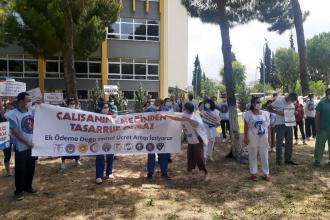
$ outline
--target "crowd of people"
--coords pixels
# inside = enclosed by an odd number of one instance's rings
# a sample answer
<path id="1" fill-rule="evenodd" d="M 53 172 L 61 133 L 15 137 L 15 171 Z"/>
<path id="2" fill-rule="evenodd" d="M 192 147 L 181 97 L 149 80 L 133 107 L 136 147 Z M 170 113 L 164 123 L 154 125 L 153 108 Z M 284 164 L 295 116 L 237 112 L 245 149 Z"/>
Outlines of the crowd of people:
<path id="1" fill-rule="evenodd" d="M 330 139 L 330 89 L 326 89 L 326 96 L 318 102 L 314 99 L 314 95 L 310 94 L 303 102 L 299 101 L 297 94 L 291 93 L 286 96 L 273 95 L 273 99 L 262 102 L 259 97 L 252 97 L 247 110 L 243 113 L 244 127 L 243 143 L 247 146 L 249 158 L 249 170 L 252 180 L 257 180 L 258 166 L 258 153 L 261 161 L 263 177 L 267 182 L 271 180 L 268 158 L 269 152 L 276 152 L 276 165 L 283 165 L 283 159 L 282 150 L 284 146 L 284 163 L 288 165 L 298 165 L 293 159 L 293 136 L 298 145 L 298 130 L 300 130 L 302 141 L 305 146 L 309 140 L 316 138 L 314 161 L 314 166 L 320 166 L 324 152 L 325 144 Z M 163 99 L 153 99 L 149 94 L 144 107 L 144 112 L 158 112 L 173 120 L 181 122 L 184 139 L 188 143 L 187 154 L 187 170 L 190 178 L 193 170 L 197 167 L 203 173 L 203 177 L 206 181 L 209 177 L 206 165 L 207 161 L 214 161 L 213 153 L 216 141 L 220 136 L 217 128 L 221 126 L 222 142 L 226 143 L 230 134 L 230 123 L 229 108 L 226 95 L 221 95 L 221 102 L 217 103 L 217 97 L 206 97 L 198 104 L 193 95 L 189 94 L 188 99 L 180 102 L 173 96 Z M 11 136 L 10 147 L 4 150 L 4 160 L 6 176 L 10 176 L 10 160 L 12 152 L 15 151 L 15 183 L 16 189 L 14 193 L 17 199 L 23 199 L 23 192 L 34 193 L 38 192 L 32 187 L 36 158 L 31 155 L 33 129 L 34 109 L 31 103 L 31 97 L 28 93 L 22 92 L 14 99 L 10 99 L 4 106 L 0 106 L 2 110 L 0 120 L 9 121 Z M 100 184 L 106 179 L 114 179 L 113 170 L 113 164 L 116 156 L 112 154 L 96 156 L 95 165 L 95 183 Z M 106 99 L 99 99 L 94 112 L 109 115 L 118 114 L 118 107 L 113 98 Z M 172 161 L 171 154 L 167 153 L 158 153 L 157 157 L 162 179 L 171 180 L 168 170 L 169 165 Z M 147 179 L 153 179 L 157 163 L 155 154 L 149 153 L 147 157 Z M 80 103 L 73 99 L 69 99 L 61 106 L 74 109 L 80 109 Z M 61 169 L 65 169 L 65 161 L 69 159 L 75 160 L 78 165 L 82 165 L 79 155 L 71 157 L 61 157 Z M 170 114 L 174 112 L 181 112 L 184 114 Z M 126 111 L 128 103 L 124 102 Z"/>

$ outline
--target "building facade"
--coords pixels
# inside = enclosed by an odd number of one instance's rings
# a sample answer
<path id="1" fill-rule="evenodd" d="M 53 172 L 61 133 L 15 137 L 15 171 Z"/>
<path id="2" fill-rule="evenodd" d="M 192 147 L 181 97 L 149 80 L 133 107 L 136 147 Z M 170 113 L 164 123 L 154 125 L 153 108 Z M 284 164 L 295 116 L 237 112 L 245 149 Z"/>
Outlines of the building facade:
<path id="1" fill-rule="evenodd" d="M 78 94 L 79 100 L 87 100 L 96 83 L 101 87 L 105 85 L 119 85 L 121 90 L 129 100 L 134 100 L 134 94 L 140 84 L 155 98 L 168 96 L 168 86 L 185 89 L 187 82 L 188 24 L 188 16 L 186 11 L 179 0 L 122 0 L 123 8 L 118 19 L 107 31 L 107 38 L 98 49 L 88 59 L 75 61 Z M 26 83 L 28 89 L 39 87 L 46 92 L 61 92 L 65 90 L 61 56 L 48 57 L 44 59 L 32 57 L 21 48 L 16 45 L 10 45 L 4 48 L 0 48 L 0 77 L 3 79 L 7 77 Z"/>

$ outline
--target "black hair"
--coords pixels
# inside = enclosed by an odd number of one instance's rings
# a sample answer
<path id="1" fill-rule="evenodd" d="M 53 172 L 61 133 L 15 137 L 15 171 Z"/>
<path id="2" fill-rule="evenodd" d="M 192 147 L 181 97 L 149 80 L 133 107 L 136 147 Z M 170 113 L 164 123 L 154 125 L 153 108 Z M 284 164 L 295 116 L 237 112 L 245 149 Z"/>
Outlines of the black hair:
<path id="1" fill-rule="evenodd" d="M 193 99 L 194 97 L 195 96 L 191 93 L 189 93 L 188 96 L 189 100 L 190 98 Z"/>
<path id="2" fill-rule="evenodd" d="M 250 104 L 250 110 L 253 111 L 255 109 L 254 104 L 257 103 L 255 102 L 261 98 L 254 96 L 256 97 L 252 97 Z"/>
<path id="3" fill-rule="evenodd" d="M 206 103 L 210 103 L 210 109 L 212 112 L 215 108 L 216 107 L 214 102 L 210 99 L 206 99 L 204 102 L 204 108 Z"/>
<path id="4" fill-rule="evenodd" d="M 189 113 L 193 113 L 195 109 L 194 105 L 192 103 L 188 102 L 184 104 L 184 109 Z"/>
<path id="5" fill-rule="evenodd" d="M 267 103 L 266 101 L 265 106 L 267 106 L 273 102 L 272 100 L 267 100 Z"/>
<path id="6" fill-rule="evenodd" d="M 272 96 L 274 97 L 278 96 L 278 93 L 273 93 Z"/>
<path id="7" fill-rule="evenodd" d="M 164 104 L 165 103 L 171 99 L 169 98 L 165 98 L 164 100 Z"/>
<path id="8" fill-rule="evenodd" d="M 314 96 L 313 92 L 312 94 L 311 92 L 308 96 L 308 98 L 313 98 Z"/>
<path id="9" fill-rule="evenodd" d="M 325 93 L 328 94 L 326 93 L 330 93 L 330 88 L 327 88 Z"/>
<path id="10" fill-rule="evenodd" d="M 297 101 L 298 99 L 298 95 L 294 92 L 291 93 L 287 96 L 293 100 L 291 101 Z"/>
<path id="11" fill-rule="evenodd" d="M 18 94 L 17 97 L 17 101 L 25 100 L 26 96 L 31 96 L 26 92 L 22 92 Z"/>

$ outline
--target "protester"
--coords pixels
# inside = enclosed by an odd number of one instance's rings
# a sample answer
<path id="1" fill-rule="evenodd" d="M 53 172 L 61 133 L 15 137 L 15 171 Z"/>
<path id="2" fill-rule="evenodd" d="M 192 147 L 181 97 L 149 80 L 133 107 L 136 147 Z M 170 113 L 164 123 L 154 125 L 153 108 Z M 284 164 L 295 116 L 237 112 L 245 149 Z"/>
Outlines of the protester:
<path id="1" fill-rule="evenodd" d="M 275 129 L 276 137 L 276 164 L 281 166 L 282 162 L 282 152 L 283 140 L 285 140 L 285 164 L 292 165 L 297 165 L 297 163 L 293 162 L 292 158 L 293 144 L 293 131 L 292 127 L 295 125 L 290 125 L 295 123 L 295 118 L 294 116 L 295 108 L 293 104 L 297 99 L 298 97 L 296 93 L 291 93 L 285 97 L 278 97 L 268 108 L 269 112 L 276 114 Z M 290 122 L 286 123 L 284 115 L 285 109 L 293 112 L 293 118 L 290 118 Z"/>
<path id="2" fill-rule="evenodd" d="M 316 108 L 316 116 L 315 120 L 316 128 L 316 134 L 317 132 L 316 139 L 314 157 L 315 160 L 314 165 L 316 166 L 320 166 L 323 156 L 326 141 L 327 142 L 330 150 L 330 87 L 326 90 L 326 94 L 325 98 L 320 101 Z M 330 151 L 329 152 L 329 161 L 330 159 Z"/>
<path id="3" fill-rule="evenodd" d="M 126 97 L 124 95 L 124 97 L 121 102 L 123 107 L 123 110 L 126 111 L 128 110 L 128 101 Z"/>
<path id="4" fill-rule="evenodd" d="M 198 108 L 200 112 L 204 110 L 205 110 L 205 108 L 204 104 L 205 100 L 206 100 L 210 99 L 206 96 L 204 96 L 203 100 L 198 104 Z"/>
<path id="5" fill-rule="evenodd" d="M 76 164 L 81 167 L 82 163 L 80 160 L 80 156 L 62 156 L 61 159 L 61 168 L 62 170 L 66 169 L 65 160 L 69 159 L 70 160 L 75 160 Z M 67 103 L 68 108 L 73 109 L 80 109 L 80 107 L 78 103 L 78 102 L 75 101 L 75 99 L 69 99 Z"/>
<path id="6" fill-rule="evenodd" d="M 244 114 L 244 142 L 247 146 L 249 158 L 249 167 L 252 180 L 257 180 L 258 164 L 257 159 L 258 153 L 261 160 L 262 170 L 264 175 L 263 178 L 268 181 L 270 180 L 269 171 L 268 154 L 268 150 L 270 142 L 270 120 L 269 113 L 261 110 L 262 108 L 262 104 L 259 97 L 255 97 L 251 99 L 250 110 Z"/>
<path id="7" fill-rule="evenodd" d="M 276 115 L 275 113 L 271 113 L 269 112 L 270 121 L 270 125 L 269 130 L 270 128 L 270 148 L 271 152 L 276 152 L 275 141 L 275 127 Z M 269 106 L 270 106 L 273 101 L 272 100 L 268 100 L 265 105 L 266 109 L 265 107 L 266 112 Z"/>
<path id="8" fill-rule="evenodd" d="M 181 112 L 180 106 L 179 105 L 176 101 L 174 96 L 170 96 L 170 100 L 172 103 L 171 109 L 175 112 Z"/>
<path id="9" fill-rule="evenodd" d="M 17 100 L 17 107 L 13 110 L 10 111 L 5 114 L 6 119 L 10 122 L 10 130 L 15 139 L 14 138 L 15 160 L 15 185 L 16 189 L 14 193 L 17 200 L 23 200 L 23 192 L 33 193 L 33 194 L 37 192 L 32 186 L 33 179 L 34 175 L 35 165 L 35 159 L 32 155 L 32 151 L 33 146 L 32 139 L 33 131 L 34 115 L 34 111 L 30 108 L 32 104 L 31 100 L 31 96 L 26 92 L 18 93 Z"/>
<path id="10" fill-rule="evenodd" d="M 184 101 L 183 105 L 184 107 L 185 103 L 190 103 L 194 105 L 194 110 L 197 111 L 197 107 L 198 108 L 196 100 L 194 98 L 193 94 L 191 93 L 188 94 L 188 99 Z"/>
<path id="11" fill-rule="evenodd" d="M 109 179 L 114 179 L 114 176 L 112 171 L 114 158 L 114 154 L 108 154 L 106 155 L 97 155 L 96 158 L 96 182 L 97 184 L 101 184 L 102 183 L 104 178 L 104 174 L 105 166 L 106 166 L 106 176 L 105 177 Z M 100 110 L 99 113 L 108 115 L 112 115 L 112 113 L 110 111 L 109 105 L 106 103 L 99 103 L 98 106 Z M 106 161 L 106 165 L 105 164 L 105 159 Z"/>
<path id="12" fill-rule="evenodd" d="M 207 132 L 208 140 L 209 138 L 208 144 L 206 147 L 206 151 L 204 155 L 206 160 L 214 161 L 213 156 L 214 146 L 216 139 L 216 137 L 219 137 L 219 134 L 216 128 L 217 126 L 220 122 L 219 111 L 215 109 L 215 105 L 213 101 L 209 99 L 206 99 L 203 104 L 205 110 L 202 111 L 201 114 L 202 119 Z"/>
<path id="13" fill-rule="evenodd" d="M 296 126 L 294 127 L 295 145 L 298 145 L 298 125 L 302 137 L 303 143 L 303 145 L 307 145 L 305 139 L 306 141 L 306 138 L 304 130 L 304 106 L 297 101 L 295 103 L 295 110 Z"/>
<path id="14" fill-rule="evenodd" d="M 230 127 L 229 116 L 229 112 L 227 100 L 227 96 L 225 95 L 226 94 L 222 95 L 222 102 L 219 104 L 220 114 L 221 123 L 222 135 L 223 138 L 222 143 L 226 143 L 227 141 L 227 136 L 226 134 L 228 130 L 230 134 Z"/>
<path id="15" fill-rule="evenodd" d="M 114 98 L 110 98 L 109 108 L 111 113 L 114 114 L 116 114 L 117 116 L 118 112 L 118 108 L 115 102 L 115 99 Z"/>
<path id="16" fill-rule="evenodd" d="M 189 179 L 191 178 L 192 172 L 196 167 L 197 164 L 199 170 L 204 172 L 204 179 L 207 180 L 208 178 L 208 172 L 205 165 L 203 145 L 208 145 L 208 140 L 205 128 L 203 122 L 201 118 L 198 114 L 194 113 L 194 105 L 191 103 L 186 103 L 183 108 L 184 116 L 177 116 L 167 115 L 170 119 L 182 122 L 183 131 L 187 137 L 188 144 L 187 155 L 187 170 L 189 174 Z"/>
<path id="17" fill-rule="evenodd" d="M 306 117 L 305 122 L 305 124 L 306 136 L 309 141 L 311 137 L 314 138 L 316 137 L 315 120 L 315 118 L 316 110 L 315 110 L 317 103 L 314 99 L 314 94 L 309 94 L 308 96 L 308 100 L 306 101 L 305 106 L 304 108 Z"/>
<path id="18" fill-rule="evenodd" d="M 166 180 L 171 180 L 171 179 L 168 174 L 168 168 L 169 154 L 167 153 L 158 153 L 158 159 L 160 164 L 161 176 L 163 178 L 168 179 Z M 147 178 L 149 179 L 153 179 L 153 176 L 155 168 L 155 154 L 153 153 L 149 153 L 147 159 Z M 168 111 L 168 108 L 164 106 L 161 99 L 156 99 L 158 100 L 155 100 L 154 104 L 148 107 L 146 111 L 147 112 L 151 112 Z"/>

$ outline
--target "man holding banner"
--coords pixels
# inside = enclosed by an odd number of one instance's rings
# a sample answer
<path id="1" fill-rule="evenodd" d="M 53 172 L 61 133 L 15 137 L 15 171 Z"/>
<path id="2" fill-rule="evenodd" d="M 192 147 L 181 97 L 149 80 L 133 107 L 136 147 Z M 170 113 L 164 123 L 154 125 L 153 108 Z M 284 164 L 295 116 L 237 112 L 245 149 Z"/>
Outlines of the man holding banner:
<path id="1" fill-rule="evenodd" d="M 31 97 L 27 92 L 22 92 L 17 95 L 17 108 L 6 113 L 5 116 L 9 122 L 10 130 L 15 139 L 14 143 L 15 155 L 15 183 L 16 189 L 14 193 L 17 200 L 23 200 L 23 192 L 36 193 L 36 190 L 32 188 L 32 183 L 34 175 L 35 165 L 35 159 L 36 158 L 32 157 L 31 150 L 33 147 L 32 140 L 34 120 L 34 112 L 31 108 Z"/>

